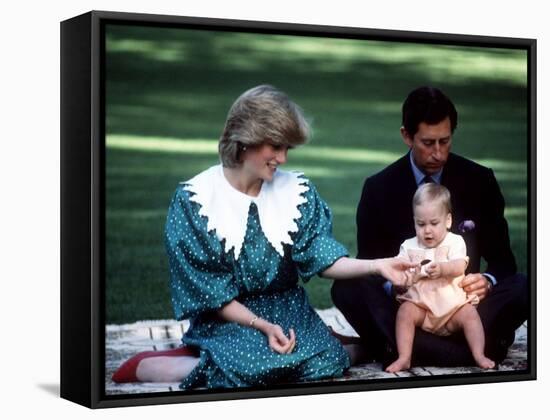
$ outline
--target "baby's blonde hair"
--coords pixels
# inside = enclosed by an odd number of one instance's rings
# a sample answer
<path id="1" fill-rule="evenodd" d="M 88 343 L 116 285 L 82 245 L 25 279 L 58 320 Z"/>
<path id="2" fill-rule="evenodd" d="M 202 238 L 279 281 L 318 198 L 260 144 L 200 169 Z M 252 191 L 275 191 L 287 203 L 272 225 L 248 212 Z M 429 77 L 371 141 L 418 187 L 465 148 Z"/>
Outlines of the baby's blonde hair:
<path id="1" fill-rule="evenodd" d="M 437 201 L 439 205 L 443 206 L 447 213 L 451 213 L 452 211 L 451 198 L 449 190 L 445 186 L 438 184 L 434 182 L 423 184 L 417 189 L 413 197 L 413 212 L 415 211 L 416 207 L 426 202 L 430 202 Z"/>

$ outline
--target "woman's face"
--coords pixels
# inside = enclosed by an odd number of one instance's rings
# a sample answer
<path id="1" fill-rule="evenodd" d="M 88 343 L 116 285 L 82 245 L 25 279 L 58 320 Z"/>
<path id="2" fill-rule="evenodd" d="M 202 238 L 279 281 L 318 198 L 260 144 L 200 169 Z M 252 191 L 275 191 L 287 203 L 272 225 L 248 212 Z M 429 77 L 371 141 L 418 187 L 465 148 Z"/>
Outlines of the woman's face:
<path id="1" fill-rule="evenodd" d="M 244 154 L 242 168 L 251 178 L 256 178 L 268 182 L 272 180 L 278 166 L 286 163 L 289 147 L 285 146 L 273 145 L 265 142 L 264 144 L 247 149 Z"/>

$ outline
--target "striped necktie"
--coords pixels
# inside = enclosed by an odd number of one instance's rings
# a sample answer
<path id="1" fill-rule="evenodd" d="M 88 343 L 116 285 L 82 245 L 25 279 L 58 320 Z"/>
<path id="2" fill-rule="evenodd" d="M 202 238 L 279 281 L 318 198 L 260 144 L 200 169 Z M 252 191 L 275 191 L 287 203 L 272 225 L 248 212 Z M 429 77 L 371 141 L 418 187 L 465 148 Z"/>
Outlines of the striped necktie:
<path id="1" fill-rule="evenodd" d="M 420 184 L 421 185 L 428 183 L 435 183 L 434 179 L 431 176 L 427 175 L 422 180 Z"/>

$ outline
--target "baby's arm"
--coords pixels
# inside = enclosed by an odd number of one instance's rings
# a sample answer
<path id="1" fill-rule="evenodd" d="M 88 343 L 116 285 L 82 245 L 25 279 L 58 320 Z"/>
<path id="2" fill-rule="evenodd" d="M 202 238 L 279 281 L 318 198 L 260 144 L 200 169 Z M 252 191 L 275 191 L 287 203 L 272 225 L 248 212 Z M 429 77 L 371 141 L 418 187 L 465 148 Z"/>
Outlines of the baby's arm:
<path id="1" fill-rule="evenodd" d="M 443 262 L 433 262 L 428 265 L 425 270 L 428 276 L 432 278 L 445 277 L 457 277 L 463 275 L 466 269 L 467 265 L 467 260 L 461 258 L 449 261 Z"/>

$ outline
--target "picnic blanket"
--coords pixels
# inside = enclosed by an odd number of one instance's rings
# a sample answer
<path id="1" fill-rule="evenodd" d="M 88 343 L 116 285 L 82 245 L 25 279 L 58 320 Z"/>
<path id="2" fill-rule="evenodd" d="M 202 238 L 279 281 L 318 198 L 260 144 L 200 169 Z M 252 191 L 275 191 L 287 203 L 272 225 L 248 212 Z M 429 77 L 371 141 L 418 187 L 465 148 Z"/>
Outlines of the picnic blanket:
<path id="1" fill-rule="evenodd" d="M 115 384 L 111 379 L 113 372 L 127 359 L 138 352 L 150 350 L 160 350 L 178 347 L 181 343 L 181 338 L 189 326 L 189 321 L 161 320 L 152 320 L 120 325 L 106 325 L 106 395 L 178 391 L 178 383 L 143 383 Z M 419 376 L 425 376 L 487 372 L 477 367 L 455 367 L 451 368 L 431 367 L 414 367 L 407 371 L 396 373 L 385 373 L 380 363 L 369 363 L 351 367 L 344 377 L 331 380 L 332 382 L 356 380 Z M 527 322 L 516 331 L 516 340 L 509 350 L 507 358 L 499 365 L 497 369 L 506 371 L 523 370 L 527 368 Z M 338 333 L 351 336 L 358 335 L 335 307 L 317 311 L 325 323 L 330 326 Z"/>

